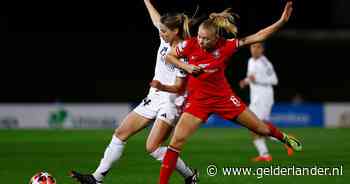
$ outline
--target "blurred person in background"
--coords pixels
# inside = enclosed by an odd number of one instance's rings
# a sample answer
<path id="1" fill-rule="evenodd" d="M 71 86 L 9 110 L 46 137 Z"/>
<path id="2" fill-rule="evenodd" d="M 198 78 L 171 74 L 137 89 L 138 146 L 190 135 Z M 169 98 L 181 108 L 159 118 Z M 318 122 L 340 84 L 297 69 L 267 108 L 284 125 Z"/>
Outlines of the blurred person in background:
<path id="1" fill-rule="evenodd" d="M 299 105 L 303 103 L 304 101 L 303 95 L 302 94 L 297 92 L 292 98 L 291 101 L 291 103 L 295 105 Z"/>
<path id="2" fill-rule="evenodd" d="M 249 109 L 256 114 L 257 117 L 265 122 L 269 122 L 271 113 L 272 107 L 274 103 L 274 93 L 273 86 L 278 84 L 278 79 L 276 73 L 272 64 L 264 54 L 265 48 L 263 43 L 260 42 L 250 45 L 250 49 L 251 57 L 248 61 L 248 66 L 247 75 L 245 79 L 241 80 L 239 84 L 242 89 L 249 85 L 250 89 L 250 102 Z M 264 161 L 272 161 L 272 157 L 269 152 L 264 137 L 252 132 L 253 139 L 253 143 L 257 150 L 260 155 L 251 160 L 255 162 Z M 293 155 L 293 150 L 287 146 L 288 155 Z"/>

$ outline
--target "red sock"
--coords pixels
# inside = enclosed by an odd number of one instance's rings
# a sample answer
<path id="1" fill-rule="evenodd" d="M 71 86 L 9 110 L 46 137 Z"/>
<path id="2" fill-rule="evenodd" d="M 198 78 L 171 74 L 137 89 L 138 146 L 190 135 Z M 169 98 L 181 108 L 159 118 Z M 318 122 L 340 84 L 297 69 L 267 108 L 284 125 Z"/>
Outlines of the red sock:
<path id="1" fill-rule="evenodd" d="M 170 177 L 176 166 L 177 161 L 179 154 L 179 152 L 174 149 L 170 147 L 169 147 L 164 157 L 160 172 L 159 184 L 168 184 Z"/>
<path id="2" fill-rule="evenodd" d="M 271 136 L 283 142 L 283 137 L 284 137 L 281 131 L 270 122 L 267 122 L 267 124 L 270 130 L 270 136 Z"/>

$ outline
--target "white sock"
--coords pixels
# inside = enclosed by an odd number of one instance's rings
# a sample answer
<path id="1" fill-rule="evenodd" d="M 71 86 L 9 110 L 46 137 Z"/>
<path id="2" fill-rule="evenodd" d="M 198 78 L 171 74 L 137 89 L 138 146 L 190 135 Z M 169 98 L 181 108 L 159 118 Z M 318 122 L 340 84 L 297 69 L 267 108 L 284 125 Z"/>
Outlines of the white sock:
<path id="1" fill-rule="evenodd" d="M 257 138 L 259 139 L 255 139 L 253 142 L 257 150 L 258 150 L 259 156 L 268 156 L 269 154 L 268 149 L 266 145 L 265 140 L 264 138 Z"/>
<path id="2" fill-rule="evenodd" d="M 281 142 L 281 141 L 273 137 L 269 136 L 268 137 L 269 139 L 273 141 L 280 142 Z"/>
<path id="3" fill-rule="evenodd" d="M 125 143 L 115 136 L 113 135 L 112 139 L 110 143 L 107 147 L 104 153 L 104 157 L 102 158 L 98 167 L 96 170 L 93 174 L 96 180 L 101 181 L 102 181 L 104 177 L 112 166 L 115 161 L 119 160 L 123 152 Z"/>
<path id="4" fill-rule="evenodd" d="M 183 160 L 179 157 L 176 164 L 176 170 L 185 178 L 192 176 L 193 174 L 192 170 L 188 167 L 186 165 Z M 150 155 L 157 160 L 161 162 L 162 162 L 164 157 L 167 150 L 167 148 L 165 147 L 160 147 L 157 149 L 152 153 Z"/>

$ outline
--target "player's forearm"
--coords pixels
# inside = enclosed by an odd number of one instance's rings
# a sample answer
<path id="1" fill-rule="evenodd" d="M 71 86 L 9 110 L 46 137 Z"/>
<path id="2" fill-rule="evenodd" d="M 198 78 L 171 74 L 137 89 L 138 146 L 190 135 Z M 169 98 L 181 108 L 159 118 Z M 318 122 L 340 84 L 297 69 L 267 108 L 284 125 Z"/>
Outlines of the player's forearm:
<path id="1" fill-rule="evenodd" d="M 252 35 L 247 37 L 240 40 L 240 46 L 242 46 L 264 41 L 270 37 L 282 27 L 285 23 L 284 21 L 280 20 L 275 23 L 267 27 Z"/>
<path id="2" fill-rule="evenodd" d="M 159 90 L 172 93 L 181 93 L 183 91 L 181 86 L 173 85 L 162 85 L 162 86 Z"/>
<path id="3" fill-rule="evenodd" d="M 265 40 L 275 33 L 276 32 L 281 28 L 282 28 L 285 23 L 281 20 L 278 21 L 270 26 L 265 28 L 265 29 L 260 30 L 257 34 L 257 42 L 261 42 Z"/>
<path id="4" fill-rule="evenodd" d="M 144 0 L 145 5 L 148 11 L 151 18 L 152 22 L 156 28 L 157 26 L 158 28 L 160 20 L 160 16 L 159 12 L 155 9 L 151 2 L 151 0 Z"/>
<path id="5" fill-rule="evenodd" d="M 278 21 L 271 25 L 261 30 L 253 35 L 246 37 L 240 40 L 239 45 L 242 46 L 252 44 L 257 42 L 261 42 L 265 40 L 270 37 L 273 33 L 277 32 L 285 23 L 287 23 L 291 16 L 292 11 L 293 9 L 292 4 L 293 6 L 293 2 L 292 1 L 288 1 L 286 4 L 283 12 L 280 19 Z"/>
<path id="6" fill-rule="evenodd" d="M 165 59 L 166 61 L 167 62 L 174 65 L 179 68 L 185 70 L 186 72 L 188 68 L 187 65 L 189 65 L 185 63 L 180 61 L 178 58 L 170 54 L 168 54 Z"/>

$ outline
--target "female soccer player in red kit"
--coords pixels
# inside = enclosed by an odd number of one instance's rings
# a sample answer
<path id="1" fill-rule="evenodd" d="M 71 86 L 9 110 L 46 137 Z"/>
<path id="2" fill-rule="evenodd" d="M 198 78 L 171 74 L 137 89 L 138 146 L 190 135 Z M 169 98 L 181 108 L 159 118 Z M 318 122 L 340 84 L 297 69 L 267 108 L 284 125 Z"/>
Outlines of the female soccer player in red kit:
<path id="1" fill-rule="evenodd" d="M 160 173 L 159 184 L 168 184 L 171 175 L 175 167 L 178 156 L 188 138 L 195 132 L 202 122 L 205 122 L 210 114 L 215 113 L 228 120 L 235 120 L 243 126 L 260 135 L 273 137 L 277 139 L 291 147 L 296 151 L 301 151 L 302 147 L 300 142 L 277 129 L 273 124 L 266 124 L 257 118 L 233 92 L 225 77 L 225 70 L 231 56 L 241 47 L 254 43 L 264 41 L 283 26 L 290 18 L 292 11 L 292 2 L 287 2 L 280 20 L 268 27 L 259 31 L 257 33 L 241 39 L 224 39 L 220 34 L 223 30 L 233 33 L 237 33 L 237 29 L 231 20 L 233 19 L 232 14 L 213 14 L 210 19 L 204 21 L 199 28 L 197 37 L 189 39 L 181 43 L 167 55 L 167 61 L 175 64 L 193 74 L 200 70 L 196 75 L 189 75 L 187 81 L 188 99 L 183 112 L 176 127 L 162 165 Z M 164 85 L 156 81 L 152 81 L 152 86 L 164 91 L 175 92 L 181 88 L 182 82 L 177 82 L 172 86 Z M 189 64 L 182 63 L 178 60 L 186 56 L 189 60 Z"/>

